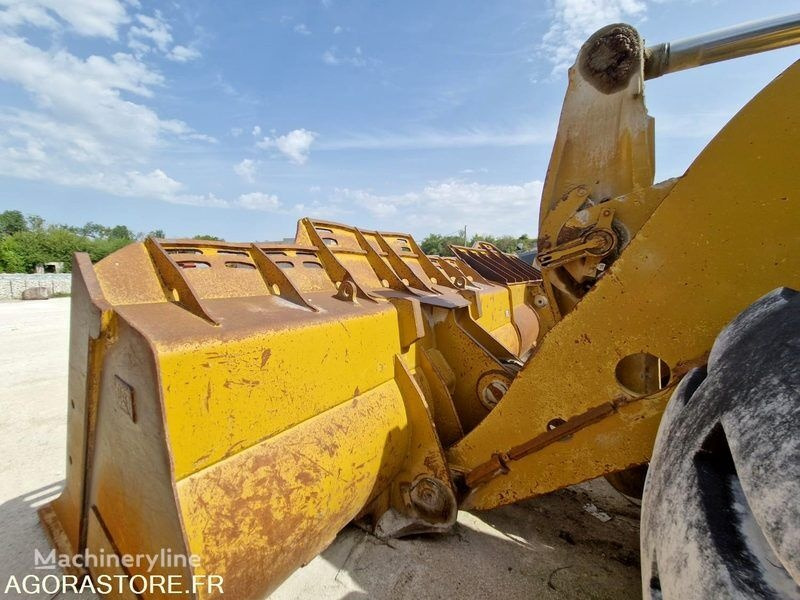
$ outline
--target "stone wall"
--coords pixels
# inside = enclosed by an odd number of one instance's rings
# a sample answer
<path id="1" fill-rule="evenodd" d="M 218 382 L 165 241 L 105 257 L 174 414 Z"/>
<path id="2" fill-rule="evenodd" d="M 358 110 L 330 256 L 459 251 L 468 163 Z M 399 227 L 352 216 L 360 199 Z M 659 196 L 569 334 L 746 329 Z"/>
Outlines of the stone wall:
<path id="1" fill-rule="evenodd" d="M 71 287 L 71 273 L 47 274 L 14 274 L 0 273 L 0 300 L 16 299 L 20 299 L 23 291 L 26 289 L 34 287 L 44 287 L 48 289 L 51 295 L 56 294 L 69 294 Z"/>

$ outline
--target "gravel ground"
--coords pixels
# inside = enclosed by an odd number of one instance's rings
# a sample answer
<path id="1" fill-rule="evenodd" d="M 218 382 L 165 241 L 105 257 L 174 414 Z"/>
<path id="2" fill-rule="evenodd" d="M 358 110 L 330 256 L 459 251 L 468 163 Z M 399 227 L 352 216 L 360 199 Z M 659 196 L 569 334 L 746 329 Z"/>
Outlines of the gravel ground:
<path id="1" fill-rule="evenodd" d="M 457 526 L 446 535 L 413 537 L 384 543 L 351 526 L 345 529 L 325 552 L 286 581 L 271 597 L 282 600 L 301 598 L 341 599 L 345 598 L 430 599 L 501 598 L 505 600 L 536 598 L 640 598 L 638 508 L 614 492 L 602 478 L 510 507 L 479 513 L 460 512 Z M 67 381 L 69 298 L 41 301 L 0 303 L 0 457 L 0 596 L 11 574 L 20 577 L 33 572 L 33 549 L 49 552 L 49 546 L 34 509 L 58 494 L 64 478 Z M 585 506 L 591 503 L 612 518 L 604 523 L 586 511 Z M 54 598 L 44 593 L 29 598 Z M 78 597 L 63 593 L 58 599 Z"/>

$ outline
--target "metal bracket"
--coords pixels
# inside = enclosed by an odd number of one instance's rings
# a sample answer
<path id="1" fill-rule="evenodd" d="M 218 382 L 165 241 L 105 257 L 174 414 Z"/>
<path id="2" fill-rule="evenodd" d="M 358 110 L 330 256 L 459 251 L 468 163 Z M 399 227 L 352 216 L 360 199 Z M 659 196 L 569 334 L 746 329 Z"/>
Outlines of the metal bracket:
<path id="1" fill-rule="evenodd" d="M 587 267 L 596 268 L 603 257 L 608 255 L 616 246 L 618 239 L 611 226 L 614 212 L 613 208 L 609 207 L 601 210 L 600 215 L 594 227 L 579 238 L 569 241 L 539 255 L 538 259 L 543 269 L 551 269 L 582 258 L 587 260 Z"/>

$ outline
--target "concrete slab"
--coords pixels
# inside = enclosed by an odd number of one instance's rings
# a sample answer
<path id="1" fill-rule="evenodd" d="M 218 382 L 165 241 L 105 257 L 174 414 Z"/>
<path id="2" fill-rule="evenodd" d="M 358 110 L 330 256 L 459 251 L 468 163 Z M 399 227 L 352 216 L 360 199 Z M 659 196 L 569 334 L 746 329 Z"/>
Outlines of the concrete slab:
<path id="1" fill-rule="evenodd" d="M 398 599 L 533 598 L 635 598 L 641 596 L 638 562 L 638 508 L 617 494 L 602 478 L 510 507 L 482 513 L 460 512 L 457 526 L 448 534 L 408 538 L 384 543 L 354 527 L 347 527 L 323 554 L 298 571 L 271 596 L 277 600 L 301 598 L 339 599 L 374 598 Z M 20 578 L 33 572 L 33 549 L 49 553 L 50 547 L 36 517 L 35 508 L 57 495 L 64 479 L 66 422 L 69 298 L 57 298 L 42 302 L 0 302 L 0 457 L 0 593 L 12 574 Z M 585 508 L 588 503 L 612 517 L 604 523 Z M 42 593 L 28 598 L 53 598 L 51 594 Z M 67 594 L 56 597 L 70 600 L 78 597 Z"/>

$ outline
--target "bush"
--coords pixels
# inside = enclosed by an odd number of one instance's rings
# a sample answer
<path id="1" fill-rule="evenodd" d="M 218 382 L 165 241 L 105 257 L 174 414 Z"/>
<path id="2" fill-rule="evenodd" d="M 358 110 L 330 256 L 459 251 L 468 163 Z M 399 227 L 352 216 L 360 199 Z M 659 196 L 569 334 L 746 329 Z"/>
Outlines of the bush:
<path id="1" fill-rule="evenodd" d="M 110 228 L 90 222 L 82 227 L 74 227 L 63 225 L 47 225 L 43 219 L 34 215 L 25 217 L 18 211 L 6 211 L 0 214 L 0 272 L 33 272 L 38 264 L 50 262 L 63 262 L 67 271 L 71 268 L 72 257 L 75 252 L 88 252 L 94 263 L 140 237 L 123 225 Z"/>
<path id="2" fill-rule="evenodd" d="M 420 248 L 428 255 L 452 256 L 450 245 L 472 246 L 479 241 L 485 241 L 491 243 L 503 252 L 510 253 L 516 253 L 536 249 L 536 239 L 531 238 L 526 234 L 516 237 L 508 235 L 499 237 L 488 235 L 475 234 L 466 240 L 466 245 L 463 235 L 451 235 L 429 234 L 420 244 Z"/>

